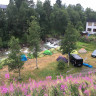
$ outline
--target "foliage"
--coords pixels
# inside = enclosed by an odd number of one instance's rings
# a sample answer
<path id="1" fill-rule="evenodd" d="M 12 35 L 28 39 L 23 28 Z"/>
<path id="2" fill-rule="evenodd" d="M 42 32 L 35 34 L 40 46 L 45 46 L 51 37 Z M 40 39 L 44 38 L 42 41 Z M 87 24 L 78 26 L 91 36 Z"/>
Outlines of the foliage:
<path id="1" fill-rule="evenodd" d="M 4 68 L 2 67 L 4 66 L 0 65 L 0 69 Z"/>
<path id="2" fill-rule="evenodd" d="M 2 47 L 2 38 L 0 36 L 0 47 Z"/>
<path id="3" fill-rule="evenodd" d="M 67 26 L 68 22 L 72 22 L 73 26 L 75 27 L 78 32 L 78 33 L 85 29 L 86 25 L 86 20 L 90 19 L 94 20 L 92 19 L 96 20 L 96 12 L 93 10 L 89 8 L 86 8 L 86 10 L 79 4 L 73 5 L 69 5 L 67 6 L 62 4 L 61 0 L 56 0 L 56 2 L 52 7 L 51 5 L 51 1 L 49 0 L 45 0 L 45 1 L 43 4 L 42 1 L 38 0 L 36 5 L 35 6 L 34 0 L 10 0 L 10 2 L 7 8 L 7 10 L 3 11 L 0 8 L 0 35 L 2 42 L 2 46 L 0 47 L 8 47 L 8 43 L 11 37 L 11 36 L 15 36 L 20 39 L 20 43 L 28 43 L 27 40 L 27 36 L 29 32 L 28 31 L 29 26 L 29 22 L 31 22 L 31 16 L 33 16 L 38 19 L 36 20 L 40 26 L 41 31 L 40 32 L 40 39 L 45 40 L 47 36 L 55 37 L 64 36 L 65 32 L 65 31 L 67 28 Z"/>
<path id="4" fill-rule="evenodd" d="M 64 61 L 60 60 L 58 62 L 58 66 L 56 67 L 60 70 L 63 70 L 65 68 L 65 64 L 66 64 Z"/>
<path id="5" fill-rule="evenodd" d="M 8 62 L 8 67 L 9 71 L 16 69 L 18 69 L 19 74 L 19 78 L 21 78 L 20 75 L 20 71 L 22 67 L 24 64 L 23 60 L 22 62 L 21 60 L 21 56 L 22 54 L 20 52 L 19 40 L 14 37 L 11 37 L 11 39 L 9 43 L 10 49 L 10 51 L 9 58 L 8 58 L 10 62 Z"/>
<path id="6" fill-rule="evenodd" d="M 33 50 L 33 55 L 36 59 L 36 66 L 38 69 L 37 63 L 37 59 L 38 53 L 40 49 L 40 27 L 38 23 L 39 22 L 37 22 L 35 17 L 32 17 L 33 21 L 32 19 L 32 22 L 30 22 L 30 26 L 28 32 L 29 30 L 28 41 L 30 45 L 30 50 Z"/>
<path id="7" fill-rule="evenodd" d="M 59 5 L 57 6 L 61 8 L 61 0 L 56 0 L 56 4 Z"/>
<path id="8" fill-rule="evenodd" d="M 76 30 L 70 22 L 67 27 L 66 32 L 61 42 L 61 49 L 63 50 L 62 53 L 64 54 L 69 52 L 69 53 L 76 48 L 76 44 L 78 36 L 78 34 Z"/>
<path id="9" fill-rule="evenodd" d="M 76 43 L 77 49 L 84 48 L 88 51 L 92 51 L 96 49 L 96 45 L 95 42 L 83 43 L 85 42 L 78 42 Z"/>
<path id="10" fill-rule="evenodd" d="M 76 44 L 78 36 L 77 30 L 73 27 L 73 25 L 69 22 L 64 36 L 61 41 L 61 48 L 60 49 L 62 50 L 62 54 L 63 54 L 67 53 L 68 55 L 68 68 L 69 66 L 69 61 L 70 63 L 69 56 L 70 52 L 75 49 L 76 49 Z"/>
<path id="11" fill-rule="evenodd" d="M 31 77 L 28 82 L 29 83 L 23 83 L 25 82 L 19 83 L 20 82 L 16 83 L 15 81 L 17 80 L 13 79 L 13 83 L 7 84 L 6 82 L 10 79 L 10 75 L 8 74 L 9 73 L 5 74 L 5 79 L 6 77 L 5 84 L 4 81 L 0 87 L 0 96 L 22 96 L 20 95 L 24 96 L 22 95 L 29 96 L 37 96 L 35 95 L 42 96 L 50 96 L 48 95 L 53 96 L 88 96 L 93 95 L 91 96 L 96 96 L 96 90 L 95 92 L 96 88 L 95 89 L 96 85 L 96 77 L 95 73 L 90 72 L 89 71 L 87 76 L 82 76 L 84 75 L 80 73 L 77 77 L 73 77 L 72 75 L 67 76 L 64 78 L 61 74 L 59 77 L 58 75 L 56 80 L 52 80 L 52 76 L 47 76 L 45 80 L 41 81 L 36 81 L 31 79 Z"/>
<path id="12" fill-rule="evenodd" d="M 27 57 L 30 59 L 34 58 L 33 54 L 29 53 L 28 52 Z"/>

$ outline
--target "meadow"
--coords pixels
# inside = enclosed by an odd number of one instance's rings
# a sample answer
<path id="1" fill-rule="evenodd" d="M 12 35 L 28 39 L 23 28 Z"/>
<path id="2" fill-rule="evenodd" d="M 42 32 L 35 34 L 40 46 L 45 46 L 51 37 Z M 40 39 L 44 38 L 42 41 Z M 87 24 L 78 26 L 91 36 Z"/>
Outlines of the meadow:
<path id="1" fill-rule="evenodd" d="M 45 80 L 38 81 L 38 82 L 30 78 L 28 82 L 27 83 L 21 82 L 23 83 L 16 82 L 15 78 L 13 78 L 13 81 L 9 83 L 8 82 L 9 78 L 10 79 L 9 73 L 5 74 L 5 77 L 6 81 L 1 83 L 3 84 L 1 85 L 0 86 L 0 96 L 96 96 L 96 76 L 95 74 L 96 70 L 93 72 L 88 72 L 88 75 L 82 76 L 81 72 L 77 77 L 74 77 L 74 79 L 71 75 L 64 78 L 63 77 L 62 75 L 56 77 L 58 78 L 54 80 L 52 80 L 52 76 L 47 76 Z"/>

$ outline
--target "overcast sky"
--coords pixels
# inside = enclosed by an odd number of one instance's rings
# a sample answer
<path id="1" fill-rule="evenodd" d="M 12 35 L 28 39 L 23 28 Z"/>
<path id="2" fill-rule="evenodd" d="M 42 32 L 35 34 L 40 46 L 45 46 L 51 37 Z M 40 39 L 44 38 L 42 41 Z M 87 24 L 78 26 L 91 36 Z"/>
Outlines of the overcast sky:
<path id="1" fill-rule="evenodd" d="M 63 5 L 65 3 L 67 5 L 71 4 L 75 4 L 80 3 L 83 7 L 84 9 L 88 7 L 96 11 L 96 0 L 62 0 Z M 9 0 L 0 0 L 0 4 L 8 4 L 9 2 Z M 50 0 L 52 5 L 53 4 L 54 4 L 56 0 Z M 35 2 L 37 2 L 37 0 L 32 0 Z M 41 0 L 43 2 L 46 0 Z"/>

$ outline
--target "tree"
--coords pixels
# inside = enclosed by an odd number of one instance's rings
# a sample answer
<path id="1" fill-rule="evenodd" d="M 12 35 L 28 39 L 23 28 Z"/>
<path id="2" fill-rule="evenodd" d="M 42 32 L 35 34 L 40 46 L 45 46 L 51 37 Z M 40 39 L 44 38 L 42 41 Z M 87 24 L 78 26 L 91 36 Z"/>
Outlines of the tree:
<path id="1" fill-rule="evenodd" d="M 36 17 L 33 16 L 32 19 L 33 19 L 32 22 L 30 22 L 29 26 L 30 24 L 29 30 L 28 41 L 30 45 L 30 50 L 32 51 L 33 49 L 33 55 L 36 59 L 36 68 L 38 68 L 37 60 L 38 52 L 40 49 L 39 45 L 40 41 L 40 27 L 37 21 L 36 22 Z"/>
<path id="2" fill-rule="evenodd" d="M 42 20 L 43 19 L 42 25 L 42 29 L 45 30 L 41 32 L 43 32 L 42 35 L 44 32 L 45 36 L 49 34 L 50 34 L 51 25 L 50 24 L 51 19 L 50 18 L 52 10 L 52 7 L 49 0 L 45 0 L 44 4 L 43 5 L 43 11 L 44 9 L 43 13 L 44 11 L 43 16 Z"/>
<path id="3" fill-rule="evenodd" d="M 71 23 L 68 23 L 68 25 L 64 36 L 61 41 L 61 44 L 62 54 L 68 53 L 68 68 L 69 66 L 69 56 L 70 52 L 76 48 L 76 43 L 78 35 L 77 31 L 76 30 Z"/>
<path id="4" fill-rule="evenodd" d="M 51 25 L 52 29 L 51 27 L 52 33 L 53 35 L 53 31 L 55 31 L 54 34 L 58 35 L 62 35 L 63 34 L 64 35 L 67 25 L 69 19 L 68 18 L 68 14 L 66 10 L 64 9 L 58 8 L 57 5 L 54 5 L 52 14 L 51 15 Z"/>
<path id="5" fill-rule="evenodd" d="M 22 67 L 24 64 L 23 60 L 22 62 L 21 59 L 21 54 L 20 49 L 19 40 L 14 37 L 11 37 L 11 39 L 9 43 L 10 51 L 9 58 L 8 58 L 10 62 L 8 62 L 8 67 L 9 71 L 17 69 L 19 74 L 18 80 L 19 79 L 21 79 L 21 72 L 20 71 Z"/>
<path id="6" fill-rule="evenodd" d="M 30 21 L 30 17 L 35 15 L 35 11 L 34 8 L 31 8 L 29 7 L 27 2 L 25 1 L 27 0 L 15 0 L 15 2 L 14 3 L 10 3 L 8 6 L 7 11 L 7 18 L 8 26 L 7 24 L 8 28 L 7 28 L 11 36 L 9 37 L 14 36 L 20 39 L 20 42 L 22 40 L 23 42 L 23 38 L 21 38 L 25 36 L 26 41 L 27 41 L 26 36 L 29 25 L 28 26 L 28 21 Z"/>
<path id="7" fill-rule="evenodd" d="M 0 37 L 2 37 L 2 45 L 4 48 L 6 44 L 5 43 L 8 39 L 9 37 L 8 32 L 6 26 L 7 22 L 6 21 L 6 16 L 5 12 L 1 10 L 1 7 L 0 10 Z"/>
<path id="8" fill-rule="evenodd" d="M 0 47 L 2 47 L 2 38 L 0 36 Z"/>
<path id="9" fill-rule="evenodd" d="M 61 0 L 56 0 L 56 4 L 61 8 Z"/>

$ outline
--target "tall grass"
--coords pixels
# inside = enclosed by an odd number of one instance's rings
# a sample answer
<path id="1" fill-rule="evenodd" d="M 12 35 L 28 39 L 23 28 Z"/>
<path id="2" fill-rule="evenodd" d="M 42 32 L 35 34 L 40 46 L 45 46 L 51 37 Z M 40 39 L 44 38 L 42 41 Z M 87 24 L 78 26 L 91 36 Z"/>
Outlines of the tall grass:
<path id="1" fill-rule="evenodd" d="M 15 79 L 12 80 L 14 81 L 10 83 L 10 84 L 6 82 L 2 82 L 2 85 L 0 87 L 0 96 L 96 96 L 96 77 L 95 73 L 89 72 L 88 75 L 84 76 L 81 75 L 83 74 L 79 74 L 77 77 L 73 77 L 70 75 L 71 76 L 66 76 L 66 78 L 62 78 L 64 77 L 61 75 L 59 77 L 58 76 L 56 80 L 52 80 L 52 77 L 51 76 L 47 76 L 45 80 L 36 82 L 35 80 L 31 80 L 30 78 L 28 83 L 22 83 L 24 82 L 20 83 L 15 81 Z M 8 82 L 8 79 L 10 79 L 8 74 L 6 75 L 5 76 Z"/>

